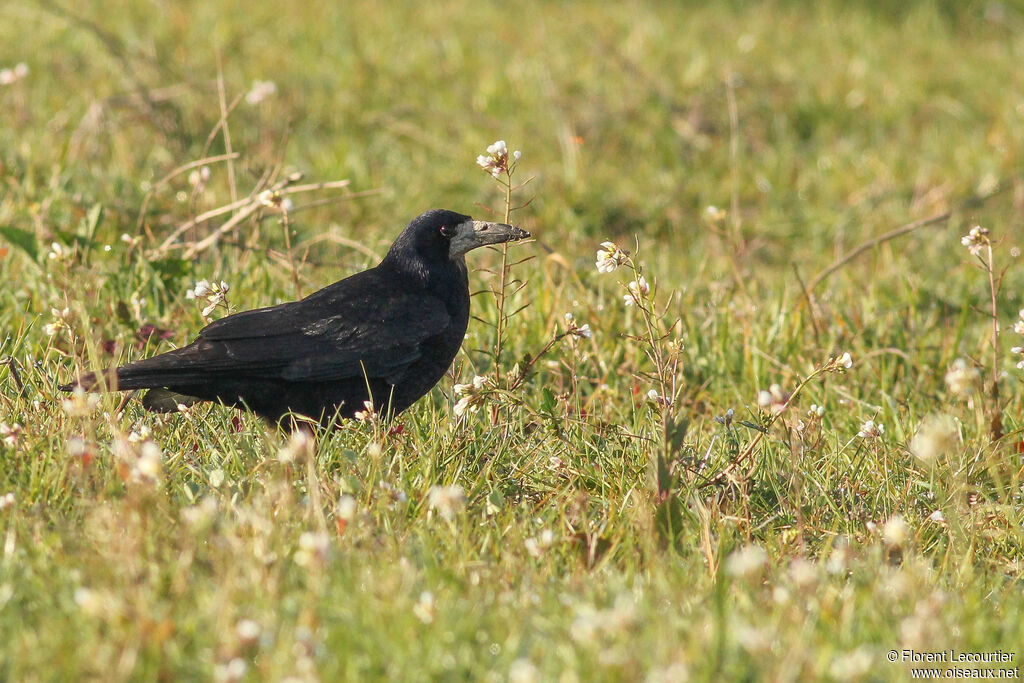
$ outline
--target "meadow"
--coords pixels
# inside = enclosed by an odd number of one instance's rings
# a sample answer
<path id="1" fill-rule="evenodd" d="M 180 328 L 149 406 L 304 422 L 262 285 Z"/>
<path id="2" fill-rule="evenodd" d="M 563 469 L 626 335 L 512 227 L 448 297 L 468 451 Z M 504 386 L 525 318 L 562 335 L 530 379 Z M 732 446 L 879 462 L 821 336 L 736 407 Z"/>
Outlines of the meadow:
<path id="1" fill-rule="evenodd" d="M 7 0 L 0 26 L 0 672 L 3 680 L 547 681 L 910 680 L 915 666 L 938 666 L 947 678 L 981 666 L 1015 679 L 1024 651 L 1024 421 L 1024 8 L 1016 2 L 665 2 L 283 3 Z M 84 369 L 111 366 L 187 344 L 210 319 L 292 299 L 374 264 L 407 222 L 430 207 L 511 221 L 534 234 L 534 241 L 469 254 L 474 321 L 448 378 L 394 421 L 348 421 L 312 442 L 291 438 L 245 413 L 208 403 L 165 417 L 144 412 L 137 397 L 63 394 L 56 388 Z M 513 175 L 492 177 L 476 161 L 498 139 L 522 153 Z M 952 653 L 984 661 L 912 665 L 906 653 Z"/>

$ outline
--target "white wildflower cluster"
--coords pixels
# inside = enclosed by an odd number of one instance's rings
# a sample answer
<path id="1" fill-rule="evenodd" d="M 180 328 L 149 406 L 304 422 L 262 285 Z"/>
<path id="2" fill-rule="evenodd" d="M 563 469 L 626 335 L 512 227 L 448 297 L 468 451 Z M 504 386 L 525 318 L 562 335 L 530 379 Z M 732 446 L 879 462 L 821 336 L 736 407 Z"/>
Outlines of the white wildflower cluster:
<path id="1" fill-rule="evenodd" d="M 962 245 L 966 246 L 972 255 L 978 255 L 982 249 L 991 244 L 989 230 L 980 226 L 975 226 L 970 229 L 969 233 L 961 238 Z"/>
<path id="2" fill-rule="evenodd" d="M 294 560 L 300 567 L 311 568 L 325 564 L 329 556 L 330 548 L 330 536 L 325 532 L 303 532 L 298 539 L 298 548 L 294 554 Z"/>
<path id="3" fill-rule="evenodd" d="M 596 268 L 601 273 L 610 273 L 628 262 L 629 252 L 621 249 L 618 245 L 610 241 L 605 241 L 600 244 L 600 248 L 596 253 Z"/>
<path id="4" fill-rule="evenodd" d="M 335 510 L 338 519 L 343 520 L 347 523 L 351 521 L 355 518 L 358 508 L 357 501 L 352 495 L 346 494 L 342 494 L 337 502 Z"/>
<path id="5" fill-rule="evenodd" d="M 380 416 L 371 400 L 367 400 L 363 402 L 363 410 L 354 412 L 353 416 L 357 421 L 364 422 L 371 424 L 375 424 L 379 422 Z"/>
<path id="6" fill-rule="evenodd" d="M 250 90 L 246 93 L 245 98 L 246 102 L 251 105 L 256 105 L 268 98 L 274 95 L 277 91 L 276 84 L 272 81 L 266 81 L 256 80 L 253 84 Z"/>
<path id="7" fill-rule="evenodd" d="M 658 407 L 669 407 L 672 403 L 671 398 L 662 395 L 655 389 L 650 389 L 646 395 L 646 400 Z"/>
<path id="8" fill-rule="evenodd" d="M 1024 370 L 1024 344 L 1011 347 L 1011 353 L 1020 358 L 1015 365 L 1019 369 Z M 1021 309 L 1018 314 L 1018 320 L 1016 320 L 1013 327 L 1013 331 L 1022 337 L 1024 337 L 1024 309 Z"/>
<path id="9" fill-rule="evenodd" d="M 48 260 L 59 262 L 63 262 L 69 260 L 73 255 L 73 248 L 65 246 L 58 242 L 52 242 L 47 256 Z"/>
<path id="10" fill-rule="evenodd" d="M 720 223 L 724 221 L 728 213 L 723 209 L 713 205 L 710 205 L 705 208 L 704 215 L 707 221 L 714 224 Z"/>
<path id="11" fill-rule="evenodd" d="M 731 553 L 726 560 L 725 570 L 729 575 L 739 578 L 750 577 L 759 574 L 768 563 L 768 556 L 763 547 L 752 544 L 743 547 Z"/>
<path id="12" fill-rule="evenodd" d="M 294 206 L 292 200 L 280 191 L 274 190 L 264 190 L 257 195 L 256 199 L 258 203 L 264 206 L 278 209 L 287 214 L 293 210 Z"/>
<path id="13" fill-rule="evenodd" d="M 429 624 L 433 622 L 437 614 L 437 607 L 436 600 L 432 592 L 428 591 L 423 591 L 420 595 L 418 601 L 414 604 L 412 610 L 415 617 L 425 624 Z"/>
<path id="14" fill-rule="evenodd" d="M 186 291 L 186 298 L 190 300 L 198 300 L 205 299 L 208 303 L 203 309 L 201 314 L 204 318 L 209 317 L 212 312 L 218 307 L 223 305 L 227 309 L 228 305 L 227 300 L 227 293 L 230 287 L 226 281 L 212 282 L 204 279 L 196 282 L 194 288 L 190 289 Z"/>
<path id="15" fill-rule="evenodd" d="M 580 338 L 589 339 L 593 337 L 593 332 L 588 323 L 581 325 L 579 325 L 571 312 L 567 312 L 564 317 L 567 332 L 575 338 Z"/>
<path id="16" fill-rule="evenodd" d="M 802 434 L 811 427 L 816 426 L 820 426 L 825 412 L 824 407 L 813 403 L 807 411 L 807 423 L 802 419 L 798 420 L 795 426 L 797 432 Z"/>
<path id="17" fill-rule="evenodd" d="M 51 337 L 55 336 L 63 330 L 69 329 L 68 321 L 70 310 L 67 306 L 61 309 L 51 308 L 51 314 L 54 318 L 51 322 L 44 325 L 44 331 L 46 335 Z"/>
<path id="18" fill-rule="evenodd" d="M 613 638 L 630 630 L 635 624 L 638 618 L 635 600 L 629 595 L 623 594 L 618 597 L 610 608 L 598 609 L 591 605 L 582 605 L 578 607 L 575 618 L 570 628 L 570 636 L 576 641 L 582 643 L 591 643 L 601 638 Z"/>
<path id="19" fill-rule="evenodd" d="M 951 452 L 958 446 L 960 437 L 958 426 L 954 418 L 947 415 L 934 415 L 925 420 L 909 444 L 909 449 L 912 454 L 924 463 L 930 463 Z"/>
<path id="20" fill-rule="evenodd" d="M 248 669 L 248 665 L 244 658 L 239 657 L 235 657 L 224 663 L 219 663 L 215 665 L 212 678 L 215 683 L 235 683 L 243 679 Z"/>
<path id="21" fill-rule="evenodd" d="M 650 293 L 650 287 L 644 276 L 640 275 L 633 281 L 627 284 L 628 293 L 623 297 L 624 305 L 628 307 L 640 304 L 646 300 Z"/>
<path id="22" fill-rule="evenodd" d="M 840 355 L 830 359 L 824 368 L 826 372 L 830 372 L 841 373 L 852 368 L 853 364 L 853 360 L 851 355 L 849 352 L 845 352 Z"/>
<path id="23" fill-rule="evenodd" d="M 471 383 L 458 383 L 454 385 L 453 390 L 454 395 L 460 398 L 453 407 L 453 411 L 456 417 L 461 417 L 468 413 L 474 413 L 478 410 L 480 405 L 485 401 L 486 395 L 484 390 L 489 380 L 483 376 L 475 376 Z"/>
<path id="24" fill-rule="evenodd" d="M 779 384 L 774 383 L 770 385 L 768 390 L 762 390 L 758 392 L 757 401 L 759 407 L 774 413 L 780 413 L 785 410 L 791 395 L 789 392 L 784 391 Z"/>
<path id="25" fill-rule="evenodd" d="M 188 181 L 191 186 L 200 190 L 207 184 L 211 177 L 211 172 L 209 167 L 204 165 L 190 172 L 188 177 Z M 128 235 L 123 235 L 122 238 Z"/>
<path id="26" fill-rule="evenodd" d="M 872 419 L 868 419 L 862 423 L 857 435 L 858 437 L 867 441 L 871 441 L 881 439 L 884 434 L 885 429 L 883 424 L 877 423 Z"/>
<path id="27" fill-rule="evenodd" d="M 944 378 L 948 389 L 956 396 L 967 397 L 975 392 L 981 381 L 981 375 L 977 368 L 971 364 L 965 359 L 959 358 L 954 361 Z"/>
<path id="28" fill-rule="evenodd" d="M 911 529 L 903 517 L 898 514 L 893 514 L 885 523 L 882 528 L 882 538 L 886 545 L 893 547 L 902 547 L 909 539 Z"/>
<path id="29" fill-rule="evenodd" d="M 477 165 L 494 177 L 497 178 L 504 174 L 510 175 L 514 172 L 515 166 L 521 157 L 521 153 L 518 149 L 513 152 L 510 157 L 505 140 L 498 140 L 486 148 L 486 154 L 478 156 L 476 160 Z"/>
<path id="30" fill-rule="evenodd" d="M 69 417 L 86 417 L 92 414 L 96 410 L 100 403 L 100 397 L 98 394 L 88 393 L 80 386 L 75 388 L 69 397 L 62 400 L 62 408 Z"/>
<path id="31" fill-rule="evenodd" d="M 859 680 L 865 677 L 875 666 L 875 656 L 867 647 L 858 647 L 853 650 L 838 655 L 833 658 L 828 670 L 831 677 L 837 680 Z"/>
<path id="32" fill-rule="evenodd" d="M 23 431 L 22 425 L 18 423 L 9 424 L 0 422 L 0 440 L 4 445 L 12 448 L 16 446 Z"/>
<path id="33" fill-rule="evenodd" d="M 246 618 L 242 618 L 236 623 L 235 632 L 241 645 L 245 647 L 250 647 L 256 644 L 263 630 L 260 623 L 252 619 Z"/>
<path id="34" fill-rule="evenodd" d="M 278 451 L 278 458 L 281 463 L 305 462 L 307 458 L 311 457 L 315 450 L 315 441 L 311 434 L 304 429 L 294 429 L 289 436 L 288 440 Z"/>
<path id="35" fill-rule="evenodd" d="M 0 69 L 0 86 L 11 85 L 27 77 L 29 70 L 28 65 L 24 62 L 20 62 L 13 67 Z"/>
<path id="36" fill-rule="evenodd" d="M 133 432 L 126 437 L 118 437 L 113 444 L 113 451 L 118 460 L 125 466 L 126 477 L 129 482 L 151 485 L 159 483 L 163 469 L 163 455 L 159 446 L 153 441 L 148 438 L 148 432 L 143 433 Z"/>
<path id="37" fill-rule="evenodd" d="M 16 502 L 16 498 L 14 492 L 9 492 L 0 497 L 0 512 L 14 506 Z"/>
<path id="38" fill-rule="evenodd" d="M 548 529 L 544 529 L 537 537 L 532 537 L 525 540 L 524 545 L 530 555 L 535 558 L 541 557 L 554 543 L 555 539 L 554 532 Z"/>
<path id="39" fill-rule="evenodd" d="M 428 503 L 430 510 L 435 511 L 443 518 L 450 521 L 454 518 L 455 514 L 465 506 L 466 496 L 464 489 L 458 485 L 452 486 L 432 486 L 428 492 Z"/>

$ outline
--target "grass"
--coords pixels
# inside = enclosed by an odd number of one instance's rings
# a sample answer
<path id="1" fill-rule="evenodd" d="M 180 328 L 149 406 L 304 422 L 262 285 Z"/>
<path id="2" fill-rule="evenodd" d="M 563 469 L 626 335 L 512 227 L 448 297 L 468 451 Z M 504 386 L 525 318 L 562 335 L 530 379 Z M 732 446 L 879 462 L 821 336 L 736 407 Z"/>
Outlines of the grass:
<path id="1" fill-rule="evenodd" d="M 1021 374 L 1012 327 L 1023 304 L 1024 12 L 1017 3 L 13 3 L 0 24 L 0 68 L 26 62 L 29 73 L 0 89 L 0 674 L 5 680 L 908 680 L 909 664 L 886 660 L 896 650 L 1004 652 L 1019 666 L 1024 641 Z M 471 253 L 475 319 L 451 377 L 391 425 L 344 424 L 314 450 L 289 448 L 282 436 L 245 414 L 198 405 L 183 416 L 146 415 L 137 402 L 106 396 L 69 413 L 56 386 L 82 367 L 105 367 L 187 343 L 203 324 L 202 304 L 184 295 L 200 278 L 229 283 L 228 304 L 236 311 L 292 298 L 368 266 L 418 212 L 435 207 L 502 217 L 505 191 L 473 164 L 485 146 L 502 137 L 522 152 L 513 220 L 538 237 L 508 250 L 513 266 L 504 312 L 512 315 L 495 361 L 499 252 Z M 191 249 L 223 224 L 228 213 L 161 247 L 179 225 L 301 171 L 285 186 L 287 225 L 279 208 L 262 206 L 205 249 Z M 593 267 L 598 243 L 611 239 L 629 251 L 653 289 L 650 298 L 625 307 L 628 265 L 606 274 Z M 999 354 L 993 355 L 990 280 L 960 241 L 974 223 L 992 230 Z M 757 407 L 758 391 L 791 392 L 818 367 L 848 351 L 855 365 L 810 380 L 780 414 Z M 935 414 L 952 418 L 955 431 L 927 463 L 911 454 L 910 441 Z M 491 377 L 478 411 L 454 418 L 453 381 Z M 985 381 L 959 396 L 943 379 L 958 358 Z M 209 180 L 191 185 L 182 166 L 212 157 Z M 277 92 L 254 105 L 242 98 L 257 80 L 273 80 Z M 462 487 L 451 509 L 430 505 L 432 487 Z M 1002 434 L 993 435 L 993 368 L 999 376 Z M 347 180 L 348 186 L 287 194 L 296 185 Z M 868 419 L 885 426 L 875 441 L 856 436 Z M 567 335 L 567 312 L 594 337 Z M 884 241 L 900 225 L 940 218 Z"/>

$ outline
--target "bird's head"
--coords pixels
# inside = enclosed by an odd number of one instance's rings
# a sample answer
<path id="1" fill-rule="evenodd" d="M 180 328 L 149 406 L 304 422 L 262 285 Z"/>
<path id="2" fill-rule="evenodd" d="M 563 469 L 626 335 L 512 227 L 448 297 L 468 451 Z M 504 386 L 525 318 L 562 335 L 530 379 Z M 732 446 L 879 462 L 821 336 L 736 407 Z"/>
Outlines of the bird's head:
<path id="1" fill-rule="evenodd" d="M 469 216 L 446 210 L 432 210 L 422 214 L 412 221 L 391 247 L 388 257 L 406 260 L 412 258 L 431 263 L 446 262 L 461 259 L 468 251 L 483 246 L 528 238 L 530 234 L 522 229 L 506 224 L 475 220 Z"/>

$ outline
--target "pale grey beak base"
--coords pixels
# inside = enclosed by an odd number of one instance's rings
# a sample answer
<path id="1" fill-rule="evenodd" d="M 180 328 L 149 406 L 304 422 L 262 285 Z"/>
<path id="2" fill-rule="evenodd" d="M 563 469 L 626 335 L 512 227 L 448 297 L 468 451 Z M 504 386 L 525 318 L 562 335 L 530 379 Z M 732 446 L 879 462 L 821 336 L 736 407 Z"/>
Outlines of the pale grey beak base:
<path id="1" fill-rule="evenodd" d="M 505 224 L 474 220 L 463 223 L 458 226 L 455 235 L 450 242 L 450 257 L 454 258 L 463 255 L 467 252 L 478 247 L 529 238 L 531 234 L 519 228 Z"/>

